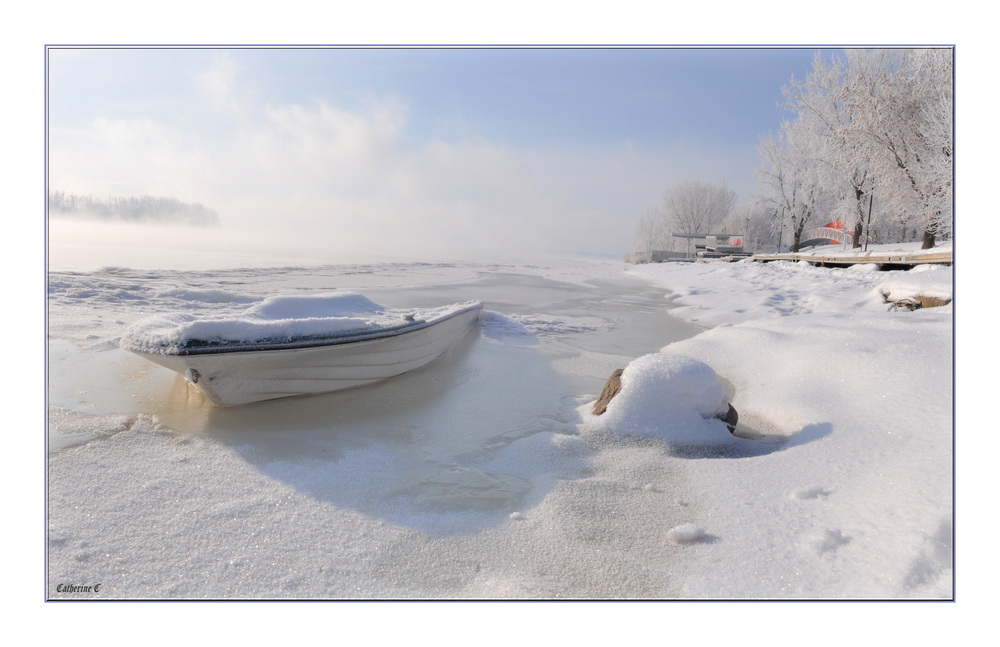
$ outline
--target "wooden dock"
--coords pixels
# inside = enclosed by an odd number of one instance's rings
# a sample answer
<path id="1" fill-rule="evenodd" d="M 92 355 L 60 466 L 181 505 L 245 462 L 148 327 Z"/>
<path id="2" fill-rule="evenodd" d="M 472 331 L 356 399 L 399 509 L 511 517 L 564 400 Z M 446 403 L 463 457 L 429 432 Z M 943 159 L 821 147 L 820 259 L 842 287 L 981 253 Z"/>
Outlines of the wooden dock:
<path id="1" fill-rule="evenodd" d="M 885 252 L 875 251 L 867 253 L 824 254 L 807 252 L 772 254 L 760 254 L 752 256 L 751 260 L 761 262 L 784 261 L 803 261 L 819 267 L 846 267 L 859 264 L 874 264 L 886 269 L 906 269 L 919 265 L 928 264 L 949 265 L 953 264 L 953 253 L 951 249 L 939 251 L 923 250 L 909 253 L 903 252 Z"/>

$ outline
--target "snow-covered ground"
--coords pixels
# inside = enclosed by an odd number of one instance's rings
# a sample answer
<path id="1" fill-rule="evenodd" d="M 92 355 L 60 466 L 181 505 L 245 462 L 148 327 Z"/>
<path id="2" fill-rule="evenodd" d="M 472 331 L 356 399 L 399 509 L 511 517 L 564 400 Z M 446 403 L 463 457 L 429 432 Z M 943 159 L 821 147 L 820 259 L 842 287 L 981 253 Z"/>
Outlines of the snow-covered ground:
<path id="1" fill-rule="evenodd" d="M 890 309 L 883 296 L 952 296 L 952 267 L 922 266 L 908 272 L 878 272 L 872 265 L 840 269 L 815 268 L 803 262 L 762 264 L 747 261 L 734 264 L 674 264 L 637 267 L 630 271 L 672 290 L 671 299 L 682 306 L 672 314 L 713 327 L 699 336 L 666 346 L 662 352 L 692 356 L 706 363 L 730 384 L 741 424 L 765 438 L 740 443 L 723 456 L 697 456 L 690 459 L 699 513 L 691 520 L 704 528 L 710 539 L 691 546 L 679 574 L 688 596 L 844 598 L 951 597 L 953 590 L 953 305 L 916 310 Z"/>
<path id="2" fill-rule="evenodd" d="M 815 268 L 803 263 L 713 263 L 624 266 L 618 263 L 570 261 L 547 265 L 414 264 L 335 268 L 164 272 L 115 269 L 49 275 L 48 598 L 284 598 L 945 599 L 953 596 L 953 306 L 891 311 L 881 294 L 951 296 L 953 269 L 929 265 L 909 272 Z M 173 311 L 235 313 L 276 294 L 308 294 L 347 288 L 393 306 L 427 306 L 482 297 L 487 311 L 479 331 L 426 369 L 367 389 L 228 409 L 213 408 L 176 376 L 116 348 L 124 329 L 143 317 Z M 684 434 L 661 405 L 682 383 L 699 387 L 682 401 L 706 414 L 718 404 L 715 380 L 741 415 L 736 437 L 718 434 L 717 420 Z M 604 417 L 588 412 L 608 375 L 619 366 L 631 377 Z M 56 588 L 99 584 L 101 591 L 63 595 Z M 645 357 L 661 350 L 670 360 Z"/>

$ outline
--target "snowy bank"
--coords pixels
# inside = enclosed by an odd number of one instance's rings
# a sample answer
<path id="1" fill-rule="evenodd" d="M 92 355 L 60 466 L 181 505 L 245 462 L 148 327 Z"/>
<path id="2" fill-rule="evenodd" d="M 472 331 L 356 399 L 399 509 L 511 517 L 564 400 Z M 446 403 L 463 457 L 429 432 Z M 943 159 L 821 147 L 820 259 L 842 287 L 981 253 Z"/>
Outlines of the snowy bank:
<path id="1" fill-rule="evenodd" d="M 882 295 L 887 291 L 952 296 L 952 269 L 936 266 L 909 272 L 878 272 L 814 267 L 804 263 L 743 263 L 660 264 L 635 267 L 628 271 L 671 290 L 670 299 L 681 306 L 673 314 L 714 327 L 699 336 L 665 346 L 661 352 L 694 357 L 706 363 L 731 384 L 743 436 L 761 438 L 760 453 L 721 458 L 707 454 L 691 457 L 690 473 L 700 494 L 690 505 L 699 511 L 691 519 L 717 540 L 694 543 L 683 568 L 684 594 L 691 597 L 760 598 L 947 598 L 952 596 L 953 476 L 953 306 L 889 312 Z"/>

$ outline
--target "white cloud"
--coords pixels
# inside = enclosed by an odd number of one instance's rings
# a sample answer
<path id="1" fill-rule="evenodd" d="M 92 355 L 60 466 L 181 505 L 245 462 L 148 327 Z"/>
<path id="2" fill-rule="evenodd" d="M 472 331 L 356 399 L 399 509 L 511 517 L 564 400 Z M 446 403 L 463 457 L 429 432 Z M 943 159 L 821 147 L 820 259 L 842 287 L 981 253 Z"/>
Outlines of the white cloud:
<path id="1" fill-rule="evenodd" d="M 186 201 L 203 201 L 215 172 L 213 156 L 199 139 L 170 125 L 146 117 L 126 118 L 97 117 L 84 129 L 51 128 L 50 133 L 50 185 L 52 189 L 101 196 L 111 195 L 150 194 L 177 197 Z"/>
<path id="2" fill-rule="evenodd" d="M 235 117 L 240 115 L 240 103 L 236 101 L 234 92 L 236 87 L 238 67 L 237 62 L 228 51 L 214 51 L 211 67 L 199 77 L 199 88 L 204 95 L 213 109 L 223 114 Z"/>
<path id="3" fill-rule="evenodd" d="M 82 131 L 52 130 L 51 188 L 81 193 L 162 195 L 204 204 L 218 212 L 223 224 L 214 241 L 221 251 L 318 257 L 331 261 L 364 256 L 443 257 L 513 257 L 550 251 L 624 254 L 631 246 L 636 218 L 672 183 L 696 172 L 715 180 L 726 176 L 726 158 L 684 150 L 668 157 L 631 142 L 613 150 L 556 151 L 507 148 L 482 139 L 412 142 L 407 136 L 407 107 L 393 97 L 370 101 L 361 109 L 349 110 L 320 100 L 311 105 L 287 104 L 265 108 L 254 122 L 245 117 L 254 111 L 235 108 L 236 70 L 234 62 L 221 56 L 201 81 L 212 106 L 234 117 L 223 132 L 200 132 L 147 118 L 127 119 L 98 118 Z M 123 229 L 121 244 L 134 245 L 140 237 Z M 181 237 L 170 244 L 194 245 Z"/>

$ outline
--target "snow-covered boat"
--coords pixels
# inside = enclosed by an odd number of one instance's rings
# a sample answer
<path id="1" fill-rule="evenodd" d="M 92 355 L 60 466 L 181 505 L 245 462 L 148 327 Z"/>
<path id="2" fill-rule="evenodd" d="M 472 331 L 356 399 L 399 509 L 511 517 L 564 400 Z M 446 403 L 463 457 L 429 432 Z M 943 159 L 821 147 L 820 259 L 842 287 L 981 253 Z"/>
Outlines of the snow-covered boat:
<path id="1" fill-rule="evenodd" d="M 234 318 L 198 319 L 190 315 L 162 316 L 144 321 L 130 328 L 120 341 L 122 348 L 177 372 L 216 405 L 234 405 L 292 396 L 328 392 L 356 387 L 393 377 L 427 364 L 440 355 L 479 321 L 483 304 L 473 301 L 438 308 L 401 310 L 384 308 L 360 295 L 335 293 L 331 295 L 269 298 Z"/>

